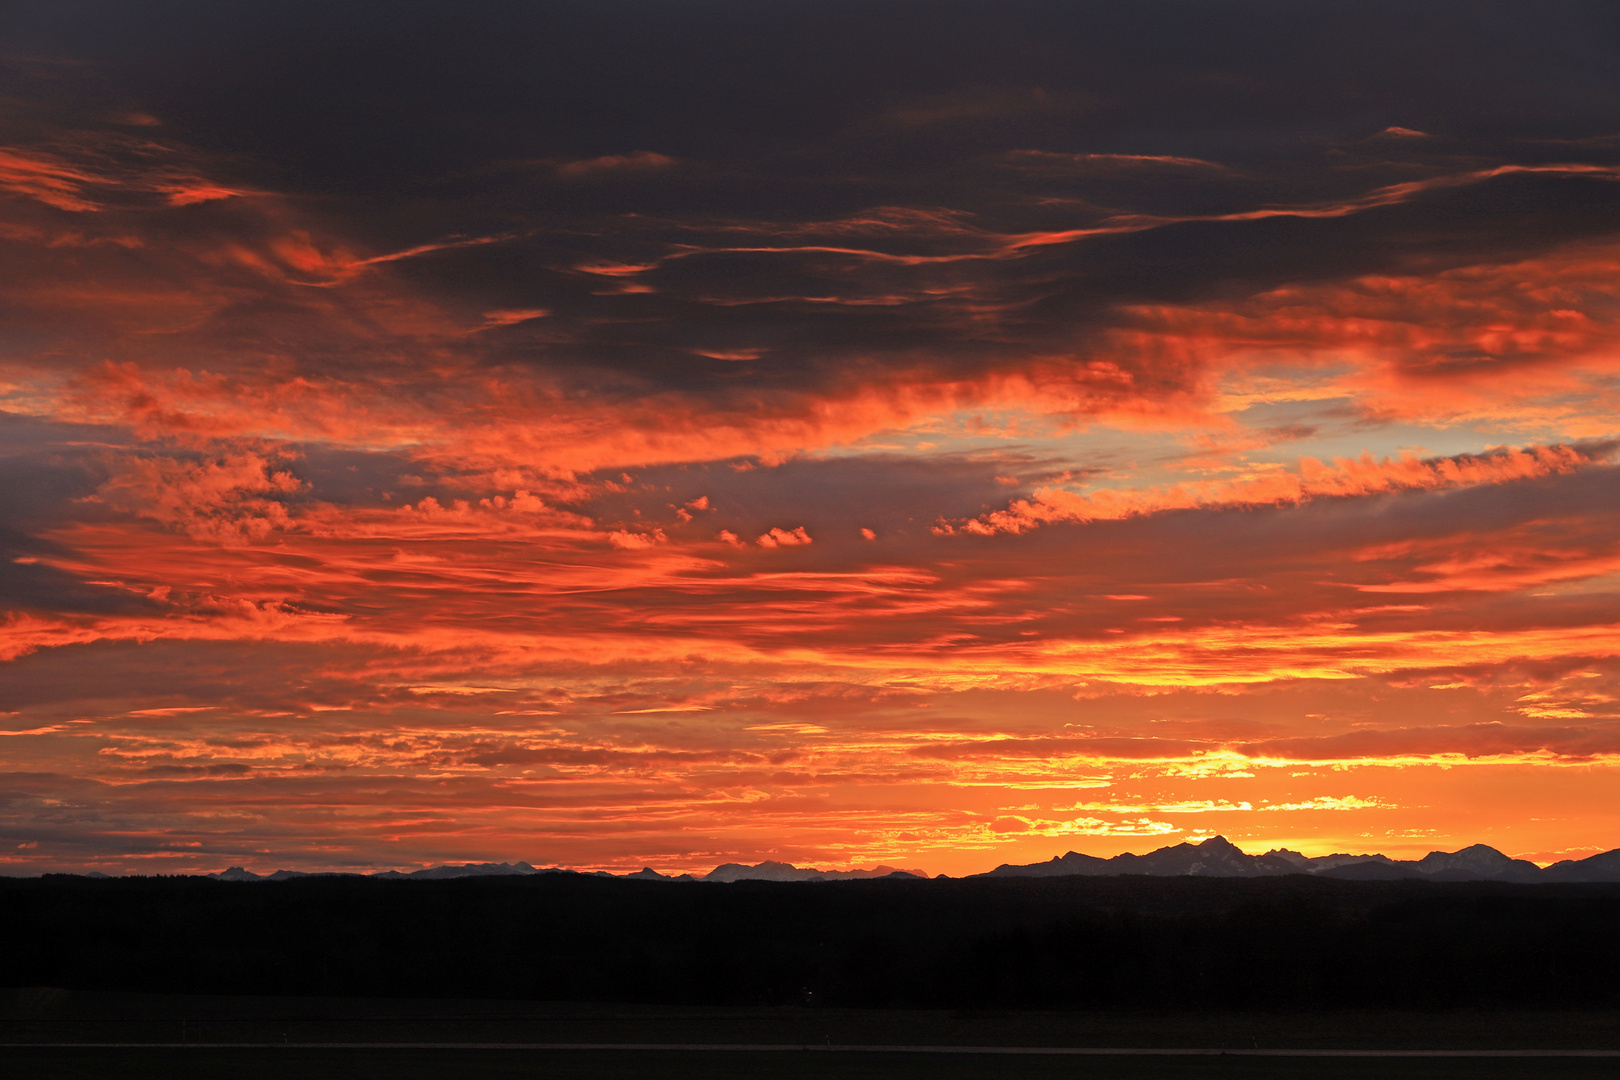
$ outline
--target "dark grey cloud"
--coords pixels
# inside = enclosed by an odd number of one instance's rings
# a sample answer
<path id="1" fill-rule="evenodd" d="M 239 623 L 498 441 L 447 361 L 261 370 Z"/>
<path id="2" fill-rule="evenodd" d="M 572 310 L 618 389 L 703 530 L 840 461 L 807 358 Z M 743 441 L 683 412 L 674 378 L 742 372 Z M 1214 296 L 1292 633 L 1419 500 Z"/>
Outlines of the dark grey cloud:
<path id="1" fill-rule="evenodd" d="M 643 149 L 707 159 L 771 149 L 814 159 L 804 146 L 862 140 L 864 154 L 906 165 L 997 147 L 1028 137 L 1175 139 L 1190 131 L 1204 144 L 1265 148 L 1290 131 L 1296 140 L 1365 136 L 1391 125 L 1492 135 L 1591 135 L 1620 128 L 1620 107 L 1597 90 L 1617 79 L 1612 62 L 1620 16 L 1608 4 L 1464 2 L 1303 5 L 1281 2 L 920 2 L 651 2 L 492 3 L 453 11 L 435 3 L 153 3 L 136 8 L 102 2 L 10 4 L 5 26 L 19 53 L 82 57 L 102 65 L 109 81 L 221 146 L 271 158 L 323 190 L 399 191 L 497 160 L 594 157 Z"/>
<path id="2" fill-rule="evenodd" d="M 86 426 L 56 423 L 0 412 L 0 569 L 0 612 L 21 610 L 100 615 L 141 613 L 155 610 L 149 599 L 125 588 L 89 581 L 49 564 L 50 560 L 72 554 L 64 545 L 40 535 L 49 526 L 86 515 L 80 500 L 92 495 L 105 476 L 102 457 L 110 439 L 117 440 L 120 435 Z"/>
<path id="3" fill-rule="evenodd" d="M 1355 200 L 1380 187 L 1512 163 L 1619 164 L 1620 14 L 1605 3 L 1134 3 L 664 3 L 618 1 L 444 7 L 436 4 L 12 4 L 3 24 L 19 56 L 78 61 L 78 67 L 15 63 L 7 79 L 17 100 L 136 105 L 165 121 L 157 133 L 205 153 L 242 183 L 288 194 L 350 244 L 379 253 L 458 236 L 504 238 L 392 263 L 389 271 L 473 326 L 490 309 L 543 308 L 549 316 L 486 331 L 460 348 L 490 364 L 530 366 L 600 394 L 689 388 L 735 404 L 766 390 L 825 391 L 872 379 L 971 377 L 1044 355 L 1083 355 L 1129 304 L 1237 297 L 1284 284 L 1511 259 L 1620 229 L 1614 179 L 1519 173 L 1336 217 L 1184 222 L 1024 251 L 1019 257 L 916 264 L 824 250 L 738 251 L 725 248 L 852 248 L 893 256 L 983 255 L 1016 234 L 1094 226 L 1126 214 L 1186 218 Z M 369 370 L 380 353 L 426 356 L 421 344 L 260 284 L 181 339 L 220 358 L 278 352 L 315 371 Z M 226 206 L 203 206 L 168 228 L 229 236 L 254 229 Z M 619 278 L 580 269 L 607 261 L 653 266 Z M 1139 371 L 1144 386 L 1183 390 L 1181 373 Z M 935 216 L 897 229 L 883 208 Z M 743 362 L 704 354 L 756 352 Z M 1394 126 L 1426 136 L 1379 135 Z"/>

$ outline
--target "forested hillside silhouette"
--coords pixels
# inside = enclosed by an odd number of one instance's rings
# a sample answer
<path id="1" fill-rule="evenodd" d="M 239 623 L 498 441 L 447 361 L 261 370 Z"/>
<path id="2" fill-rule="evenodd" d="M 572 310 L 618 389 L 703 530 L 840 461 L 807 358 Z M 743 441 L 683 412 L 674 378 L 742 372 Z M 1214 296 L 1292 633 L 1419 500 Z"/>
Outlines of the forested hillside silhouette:
<path id="1" fill-rule="evenodd" d="M 516 998 L 571 1001 L 863 1007 L 1120 1009 L 1569 1007 L 1620 1004 L 1620 885 L 1326 880 L 1301 876 L 1257 880 L 1141 877 L 861 881 L 690 885 L 567 874 L 405 882 L 333 877 L 247 883 L 181 877 L 0 879 L 0 922 L 11 929 L 0 957 L 0 985 L 188 993 Z"/>

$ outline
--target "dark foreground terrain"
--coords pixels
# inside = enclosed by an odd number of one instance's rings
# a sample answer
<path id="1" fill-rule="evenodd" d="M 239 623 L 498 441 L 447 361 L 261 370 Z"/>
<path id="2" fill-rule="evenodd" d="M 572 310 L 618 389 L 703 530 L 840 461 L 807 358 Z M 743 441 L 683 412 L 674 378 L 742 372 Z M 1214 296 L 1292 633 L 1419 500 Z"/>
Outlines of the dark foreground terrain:
<path id="1" fill-rule="evenodd" d="M 1620 1071 L 1620 1012 L 1602 1010 L 1398 1012 L 1367 1010 L 1322 1013 L 858 1010 L 795 1006 L 771 1008 L 612 1006 L 508 1001 L 140 995 L 33 988 L 0 992 L 0 1077 L 101 1077 L 390 1078 L 519 1077 L 600 1078 L 661 1077 L 992 1078 L 1325 1078 L 1612 1077 Z M 1608 1052 L 1604 1057 L 1570 1056 L 1571 1052 Z"/>
<path id="2" fill-rule="evenodd" d="M 46 1080 L 84 1080 L 109 1076 L 120 1078 L 254 1080 L 496 1080 L 527 1078 L 562 1080 L 734 1080 L 739 1077 L 796 1080 L 1062 1080 L 1079 1077 L 1096 1080 L 1316 1080 L 1613 1080 L 1615 1059 L 1432 1060 L 1251 1058 L 1232 1056 L 1189 1058 L 1083 1058 L 983 1055 L 977 1056 L 791 1053 L 739 1053 L 567 1052 L 415 1050 L 326 1050 L 288 1049 L 275 1051 L 13 1051 L 0 1065 L 0 1077 Z"/>
<path id="3" fill-rule="evenodd" d="M 794 883 L 674 884 L 562 875 L 400 882 L 347 878 L 235 883 L 192 878 L 0 879 L 0 925 L 16 929 L 0 952 L 0 985 L 179 994 L 398 996 L 745 1006 L 815 1005 L 845 1008 L 1199 1010 L 1599 1008 L 1620 1005 L 1620 886 L 1336 881 L 1299 877 L 1253 880 L 1118 878 L 900 880 Z"/>
<path id="4" fill-rule="evenodd" d="M 1616 1077 L 1620 1067 L 1620 886 L 1271 879 L 1072 878 L 681 884 L 563 875 L 400 882 L 345 878 L 236 883 L 190 878 L 0 880 L 0 987 L 0 1062 L 0 1077 L 692 1077 L 1382 1077 Z M 1327 1050 L 1409 1056 L 1320 1056 Z M 1414 1051 L 1497 1056 L 1411 1056 Z"/>

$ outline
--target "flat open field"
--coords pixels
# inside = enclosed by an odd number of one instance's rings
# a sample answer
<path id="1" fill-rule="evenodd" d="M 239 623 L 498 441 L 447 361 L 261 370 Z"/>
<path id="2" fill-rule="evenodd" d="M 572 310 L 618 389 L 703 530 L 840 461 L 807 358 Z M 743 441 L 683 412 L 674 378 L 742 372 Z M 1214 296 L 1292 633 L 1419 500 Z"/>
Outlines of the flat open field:
<path id="1" fill-rule="evenodd" d="M 1548 1010 L 1620 1007 L 1620 884 L 1579 885 L 1332 881 L 1297 876 L 1269 879 L 1137 878 L 984 879 L 687 885 L 562 875 L 413 882 L 345 878 L 239 883 L 194 879 L 0 879 L 0 924 L 31 928 L 0 952 L 0 985 L 193 994 L 437 998 L 660 1003 L 666 1006 L 830 1006 L 856 1009 L 1137 1011 Z"/>
<path id="2" fill-rule="evenodd" d="M 331 880 L 239 884 L 181 879 L 0 881 L 0 922 L 34 931 L 0 955 L 0 980 L 26 989 L 0 990 L 0 1077 L 400 1078 L 509 1077 L 1120 1077 L 1620 1077 L 1620 885 L 1523 886 L 1298 880 L 1084 879 L 696 886 L 559 876 L 415 883 Z"/>
<path id="3" fill-rule="evenodd" d="M 409 1043 L 867 1045 L 1405 1050 L 1620 1049 L 1620 1010 L 1480 1011 L 1205 1012 L 875 1010 L 802 1007 L 679 1007 L 474 1000 L 260 997 L 108 993 L 34 988 L 0 992 L 0 1043 Z"/>
<path id="4" fill-rule="evenodd" d="M 0 1077 L 57 1080 L 98 1077 L 336 1080 L 441 1080 L 536 1077 L 552 1080 L 602 1080 L 770 1077 L 841 1080 L 909 1080 L 1093 1078 L 1097 1080 L 1193 1080 L 1197 1078 L 1260 1080 L 1306 1077 L 1340 1080 L 1446 1080 L 1546 1077 L 1552 1080 L 1613 1079 L 1620 1067 L 1615 1059 L 1311 1058 L 1222 1056 L 1208 1057 L 1086 1057 L 795 1052 L 713 1052 L 324 1049 L 7 1050 L 0 1059 Z"/>
<path id="5" fill-rule="evenodd" d="M 98 1077 L 367 1078 L 546 1077 L 551 1078 L 704 1077 L 952 1078 L 956 1077 L 1243 1078 L 1613 1077 L 1620 1073 L 1620 1057 L 1321 1057 L 1323 1050 L 1495 1052 L 1602 1050 L 1620 1053 L 1620 1011 L 1239 1013 L 981 1012 L 783 1008 L 694 1008 L 461 1000 L 299 998 L 93 993 L 34 988 L 0 993 L 0 1077 Z M 805 1046 L 809 1049 L 553 1049 L 531 1045 L 560 1043 Z M 1005 1048 L 1123 1048 L 1149 1052 L 1130 1055 L 993 1052 Z M 872 1052 L 860 1046 L 941 1047 L 939 1052 Z M 1196 1049 L 1227 1050 L 1226 1055 L 1185 1055 Z M 984 1054 L 945 1049 L 990 1047 Z"/>
<path id="6" fill-rule="evenodd" d="M 1515 1059 L 1506 1062 L 1471 1059 L 1295 1059 L 1288 1057 L 1133 1057 L 1117 1059 L 1062 1057 L 946 1056 L 942 1054 L 817 1054 L 813 1052 L 567 1052 L 364 1049 L 274 1049 L 194 1049 L 190 1051 L 8 1051 L 0 1062 L 0 1077 L 36 1077 L 40 1080 L 92 1077 L 210 1078 L 332 1080 L 342 1077 L 360 1080 L 456 1080 L 460 1078 L 549 1077 L 558 1080 L 615 1080 L 644 1077 L 697 1078 L 772 1077 L 839 1080 L 951 1080 L 983 1077 L 1030 1078 L 1083 1077 L 1098 1080 L 1201 1080 L 1205 1077 L 1242 1080 L 1318 1077 L 1328 1080 L 1445 1080 L 1545 1077 L 1554 1080 L 1612 1079 L 1617 1071 L 1615 1059 Z"/>

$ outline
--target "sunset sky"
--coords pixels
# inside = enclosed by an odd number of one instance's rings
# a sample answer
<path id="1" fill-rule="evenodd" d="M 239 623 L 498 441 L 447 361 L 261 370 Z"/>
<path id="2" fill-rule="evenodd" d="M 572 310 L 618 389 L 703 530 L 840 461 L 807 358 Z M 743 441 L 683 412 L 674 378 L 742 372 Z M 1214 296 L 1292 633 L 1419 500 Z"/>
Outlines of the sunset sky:
<path id="1" fill-rule="evenodd" d="M 1078 851 L 1102 856 L 1223 834 L 1247 850 L 1427 852 L 1481 842 L 1544 864 L 1620 845 L 1620 4 L 1095 2 L 1071 0 L 581 0 L 523 3 L 35 3 L 6 4 L 0 30 L 0 873 L 378 869 L 478 860 L 671 873 L 768 858 L 833 868 L 887 864 L 956 875 Z"/>

